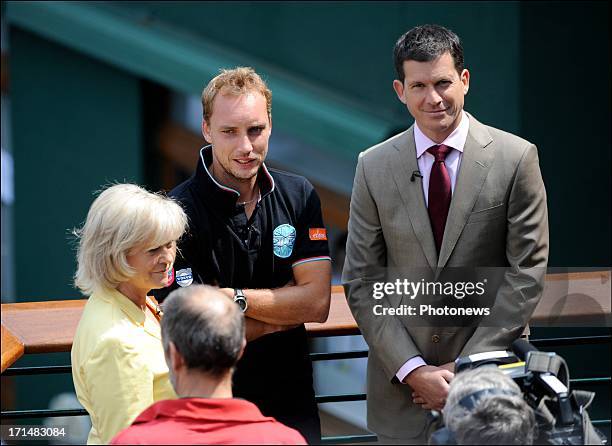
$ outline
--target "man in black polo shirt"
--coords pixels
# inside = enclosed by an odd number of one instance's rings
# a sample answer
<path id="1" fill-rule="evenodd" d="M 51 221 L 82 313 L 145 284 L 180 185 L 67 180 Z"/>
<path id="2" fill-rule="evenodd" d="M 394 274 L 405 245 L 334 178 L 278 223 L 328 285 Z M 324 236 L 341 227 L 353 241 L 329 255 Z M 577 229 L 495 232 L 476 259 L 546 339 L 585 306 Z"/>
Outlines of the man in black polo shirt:
<path id="1" fill-rule="evenodd" d="M 175 287 L 199 283 L 216 285 L 245 310 L 248 345 L 234 375 L 234 395 L 255 402 L 264 414 L 300 431 L 311 444 L 320 442 L 320 425 L 315 397 L 304 322 L 325 322 L 329 313 L 331 269 L 326 232 L 322 219 L 319 199 L 311 184 L 303 177 L 267 168 L 264 164 L 271 132 L 271 93 L 264 82 L 252 69 L 242 67 L 223 71 L 208 84 L 202 95 L 204 114 L 202 125 L 203 136 L 211 145 L 202 147 L 196 173 L 169 194 L 181 202 L 189 218 L 189 232 L 180 243 L 175 268 L 175 284 L 165 290 L 165 294 Z"/>

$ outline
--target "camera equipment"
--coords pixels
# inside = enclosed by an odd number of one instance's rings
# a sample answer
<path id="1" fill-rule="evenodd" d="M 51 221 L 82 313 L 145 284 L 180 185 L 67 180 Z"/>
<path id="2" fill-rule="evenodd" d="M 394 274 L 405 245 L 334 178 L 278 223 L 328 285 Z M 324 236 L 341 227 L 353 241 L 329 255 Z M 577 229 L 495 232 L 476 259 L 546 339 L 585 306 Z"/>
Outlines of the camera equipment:
<path id="1" fill-rule="evenodd" d="M 527 341 L 519 339 L 512 344 L 512 351 L 492 351 L 459 358 L 455 361 L 455 373 L 483 366 L 495 366 L 513 379 L 520 388 L 527 403 L 534 409 L 539 433 L 533 443 L 537 444 L 579 445 L 584 444 L 605 444 L 605 437 L 597 432 L 590 421 L 587 410 L 595 395 L 592 391 L 569 390 L 569 371 L 565 360 L 555 353 L 541 352 Z M 433 433 L 429 444 L 456 444 L 453 433 L 445 427 Z M 492 391 L 478 391 L 465 397 L 459 402 L 470 411 L 483 395 L 501 393 Z"/>

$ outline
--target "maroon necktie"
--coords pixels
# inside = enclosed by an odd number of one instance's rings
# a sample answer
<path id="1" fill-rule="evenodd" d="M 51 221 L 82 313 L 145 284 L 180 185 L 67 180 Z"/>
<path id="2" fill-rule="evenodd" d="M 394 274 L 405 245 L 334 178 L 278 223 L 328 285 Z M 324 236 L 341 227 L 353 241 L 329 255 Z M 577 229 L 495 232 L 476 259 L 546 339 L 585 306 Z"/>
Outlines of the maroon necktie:
<path id="1" fill-rule="evenodd" d="M 438 255 L 440 251 L 451 200 L 451 180 L 444 161 L 446 157 L 453 149 L 442 144 L 430 147 L 427 151 L 435 157 L 429 180 L 428 199 L 428 211 Z"/>

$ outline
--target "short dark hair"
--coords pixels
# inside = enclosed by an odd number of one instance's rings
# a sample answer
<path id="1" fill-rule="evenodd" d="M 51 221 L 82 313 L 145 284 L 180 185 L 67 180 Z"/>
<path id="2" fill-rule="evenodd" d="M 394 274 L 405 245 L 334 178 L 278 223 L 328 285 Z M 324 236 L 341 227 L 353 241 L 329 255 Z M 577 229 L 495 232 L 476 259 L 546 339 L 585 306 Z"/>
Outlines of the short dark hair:
<path id="1" fill-rule="evenodd" d="M 416 26 L 401 36 L 397 41 L 394 48 L 394 61 L 398 79 L 403 83 L 405 76 L 402 63 L 407 60 L 413 60 L 419 62 L 429 62 L 436 59 L 448 51 L 453 58 L 455 67 L 459 74 L 463 71 L 464 67 L 463 47 L 459 38 L 453 31 L 439 25 L 431 24 Z"/>
<path id="2" fill-rule="evenodd" d="M 244 316 L 237 306 L 215 288 L 204 285 L 194 285 L 177 289 L 170 293 L 163 303 L 164 314 L 161 321 L 162 342 L 166 352 L 171 341 L 190 369 L 198 369 L 213 376 L 220 376 L 232 369 L 239 359 L 243 344 L 244 334 Z"/>

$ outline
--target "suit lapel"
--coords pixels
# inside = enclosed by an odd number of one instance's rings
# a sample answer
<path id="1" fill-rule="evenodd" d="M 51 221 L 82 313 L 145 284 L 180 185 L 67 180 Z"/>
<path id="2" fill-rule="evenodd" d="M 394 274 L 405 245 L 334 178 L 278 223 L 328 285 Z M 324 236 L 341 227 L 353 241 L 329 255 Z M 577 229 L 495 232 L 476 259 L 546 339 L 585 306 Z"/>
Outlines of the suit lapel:
<path id="1" fill-rule="evenodd" d="M 416 149 L 414 139 L 414 126 L 411 126 L 404 134 L 394 145 L 396 151 L 391 157 L 391 170 L 403 201 L 408 211 L 408 215 L 413 229 L 420 243 L 427 260 L 432 269 L 435 269 L 438 262 L 436 248 L 424 199 L 422 186 L 419 179 L 412 183 L 410 179 L 412 172 L 419 170 L 416 155 Z"/>
<path id="2" fill-rule="evenodd" d="M 485 126 L 479 123 L 473 116 L 469 115 L 469 130 L 451 203 L 437 266 L 441 268 L 445 266 L 459 238 L 479 194 L 492 163 L 493 157 L 493 147 L 488 145 L 493 141 Z"/>

